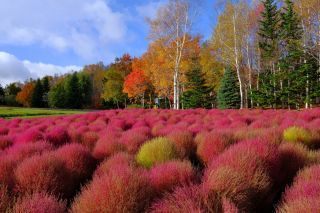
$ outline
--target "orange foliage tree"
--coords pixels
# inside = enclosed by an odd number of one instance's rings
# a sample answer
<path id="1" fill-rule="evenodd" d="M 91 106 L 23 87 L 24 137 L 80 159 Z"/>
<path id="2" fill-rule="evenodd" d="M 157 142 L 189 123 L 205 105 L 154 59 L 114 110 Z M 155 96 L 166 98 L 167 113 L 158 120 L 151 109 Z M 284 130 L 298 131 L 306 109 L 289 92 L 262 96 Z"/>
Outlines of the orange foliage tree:
<path id="1" fill-rule="evenodd" d="M 31 101 L 32 95 L 34 91 L 34 88 L 35 86 L 33 82 L 29 82 L 25 84 L 22 89 L 17 95 L 16 98 L 17 102 L 21 104 L 25 107 L 30 107 L 31 105 Z"/>
<path id="2" fill-rule="evenodd" d="M 150 82 L 146 76 L 143 70 L 139 69 L 140 68 L 135 68 L 125 79 L 124 83 L 124 87 L 123 92 L 128 94 L 128 97 L 131 98 L 142 98 L 142 102 L 144 105 L 144 100 L 145 94 L 148 89 L 150 85 Z"/>

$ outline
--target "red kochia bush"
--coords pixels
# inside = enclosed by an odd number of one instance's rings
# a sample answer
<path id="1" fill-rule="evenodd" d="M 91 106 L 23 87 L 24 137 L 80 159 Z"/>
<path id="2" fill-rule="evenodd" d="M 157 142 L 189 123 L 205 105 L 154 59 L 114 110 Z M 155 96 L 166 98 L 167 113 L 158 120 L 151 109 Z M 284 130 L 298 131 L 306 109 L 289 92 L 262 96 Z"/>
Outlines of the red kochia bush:
<path id="1" fill-rule="evenodd" d="M 168 162 L 161 164 L 160 164 L 154 167 L 150 170 L 150 180 L 151 184 L 158 194 L 166 191 L 170 191 L 174 189 L 174 187 L 191 183 L 196 180 L 195 179 L 196 175 L 194 170 L 192 167 L 191 163 L 187 161 L 182 162 L 180 161 L 170 161 L 172 162 Z"/>
<path id="2" fill-rule="evenodd" d="M 166 194 L 162 199 L 157 201 L 153 203 L 149 211 L 153 213 L 186 212 L 221 212 L 221 206 L 220 201 L 217 196 L 212 196 L 210 202 L 206 202 L 206 198 L 203 195 L 202 191 L 200 187 L 195 185 L 188 186 L 184 186 L 176 188 L 174 192 Z"/>
<path id="3" fill-rule="evenodd" d="M 23 194 L 44 191 L 58 196 L 67 194 L 70 192 L 65 191 L 68 187 L 69 183 L 69 179 L 68 173 L 65 167 L 65 164 L 63 160 L 56 157 L 52 154 L 45 154 L 41 155 L 37 155 L 27 159 L 20 163 L 15 172 L 15 176 L 17 184 L 16 189 L 19 193 Z"/>
<path id="4" fill-rule="evenodd" d="M 27 143 L 31 143 L 42 140 L 43 139 L 43 135 L 42 132 L 35 128 L 31 128 L 33 129 L 29 129 L 19 134 L 15 141 L 17 142 L 15 143 L 22 143 L 20 144 Z"/>
<path id="5" fill-rule="evenodd" d="M 12 137 L 5 135 L 1 135 L 0 133 L 0 150 L 3 150 L 9 147 L 13 144 L 13 140 Z"/>
<path id="6" fill-rule="evenodd" d="M 206 172 L 203 184 L 207 193 L 215 192 L 235 203 L 241 211 L 254 211 L 265 206 L 270 205 L 275 196 L 271 193 L 273 180 L 279 172 L 279 167 L 280 167 L 278 150 L 276 146 L 260 141 L 245 141 L 232 146 L 230 148 L 213 160 Z"/>
<path id="7" fill-rule="evenodd" d="M 179 154 L 181 158 L 187 158 L 191 157 L 194 153 L 196 148 L 193 140 L 193 136 L 191 132 L 187 131 L 175 131 L 177 132 L 173 132 L 167 137 L 173 141 L 176 147 L 176 149 Z"/>
<path id="8" fill-rule="evenodd" d="M 58 126 L 53 128 L 48 132 L 47 132 L 46 136 L 46 140 L 47 140 L 55 146 L 60 146 L 66 143 L 70 140 L 70 138 L 66 129 L 62 127 L 58 127 Z"/>
<path id="9" fill-rule="evenodd" d="M 287 189 L 283 196 L 282 204 L 278 208 L 277 212 L 282 213 L 291 212 L 295 213 L 302 212 L 320 212 L 320 166 L 316 165 L 303 170 L 298 174 L 294 181 L 293 185 Z"/>
<path id="10" fill-rule="evenodd" d="M 11 203 L 11 199 L 9 195 L 9 193 L 7 187 L 0 182 L 0 212 L 7 212 L 7 211 L 10 207 Z"/>
<path id="11" fill-rule="evenodd" d="M 134 129 L 130 129 L 123 133 L 120 139 L 120 143 L 124 145 L 129 153 L 134 154 L 138 151 L 141 145 L 149 139 L 149 136 L 145 129 L 141 128 L 138 128 Z"/>
<path id="12" fill-rule="evenodd" d="M 53 148 L 54 147 L 50 144 L 44 141 L 39 142 L 30 144 L 18 144 L 13 146 L 8 149 L 7 148 L 7 152 L 8 156 L 12 156 L 14 158 L 18 161 L 21 161 L 27 158 L 37 154 L 41 154 L 45 152 L 51 151 Z"/>
<path id="13" fill-rule="evenodd" d="M 130 171 L 121 173 L 105 175 L 101 177 L 94 179 L 89 185 L 84 188 L 79 196 L 75 200 L 72 206 L 71 212 L 76 213 L 108 212 L 112 213 L 115 212 L 143 212 L 148 206 L 153 194 L 151 186 L 149 184 L 149 180 L 146 175 L 142 172 L 138 171 Z"/>
<path id="14" fill-rule="evenodd" d="M 61 159 L 65 162 L 65 166 L 66 168 L 70 174 L 72 179 L 72 182 L 76 183 L 80 183 L 90 178 L 96 166 L 96 161 L 91 154 L 86 148 L 79 144 L 67 144 L 55 151 L 55 156 L 60 159 Z"/>
<path id="15" fill-rule="evenodd" d="M 134 156 L 128 154 L 128 153 L 121 152 L 119 153 L 118 153 L 106 160 L 101 163 L 95 171 L 94 174 L 94 178 L 101 177 L 107 174 L 111 173 L 115 173 L 119 172 L 128 171 L 132 169 L 134 165 L 135 161 Z"/>
<path id="16" fill-rule="evenodd" d="M 97 142 L 95 146 L 93 151 L 93 155 L 96 159 L 101 160 L 102 160 L 112 155 L 122 151 L 126 149 L 125 148 L 124 145 L 119 142 L 119 134 L 111 132 L 108 132 L 108 133 L 101 137 Z"/>
<path id="17" fill-rule="evenodd" d="M 12 156 L 8 156 L 2 155 L 4 156 L 0 156 L 0 184 L 2 184 L 11 189 L 13 188 L 15 182 L 14 179 L 14 170 L 17 164 L 16 160 Z"/>
<path id="18" fill-rule="evenodd" d="M 202 139 L 199 143 L 197 147 L 197 154 L 202 161 L 206 165 L 214 159 L 214 157 L 218 156 L 223 150 L 233 142 L 231 136 L 224 135 L 220 133 L 216 133 L 212 132 L 204 135 Z"/>
<path id="19" fill-rule="evenodd" d="M 38 192 L 40 193 L 35 193 L 31 195 L 28 195 L 24 197 L 19 199 L 13 208 L 13 212 L 18 213 L 65 213 L 66 211 L 66 203 L 59 200 L 54 196 L 43 192 Z"/>

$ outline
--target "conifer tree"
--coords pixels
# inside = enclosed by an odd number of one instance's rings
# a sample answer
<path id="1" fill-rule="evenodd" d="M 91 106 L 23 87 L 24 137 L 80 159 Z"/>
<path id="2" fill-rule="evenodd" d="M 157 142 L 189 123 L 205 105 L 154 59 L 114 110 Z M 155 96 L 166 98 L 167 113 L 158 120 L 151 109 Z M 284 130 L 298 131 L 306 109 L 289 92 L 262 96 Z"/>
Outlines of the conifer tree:
<path id="1" fill-rule="evenodd" d="M 66 107 L 68 108 L 75 109 L 81 108 L 81 96 L 79 82 L 78 76 L 76 72 L 75 72 L 67 78 L 65 86 L 66 103 Z"/>
<path id="2" fill-rule="evenodd" d="M 190 71 L 186 73 L 187 80 L 188 82 L 185 86 L 189 89 L 183 93 L 183 98 L 182 96 L 184 108 L 211 108 L 213 103 L 212 93 L 213 93 L 212 89 L 206 85 L 205 76 L 204 78 L 205 73 L 202 73 L 201 67 L 197 62 L 190 70 Z"/>
<path id="3" fill-rule="evenodd" d="M 259 91 L 255 91 L 254 94 L 255 102 L 258 103 L 260 107 L 276 107 L 277 105 L 278 99 L 277 95 L 279 88 L 277 84 L 279 76 L 277 72 L 277 66 L 279 58 L 279 51 L 280 29 L 280 14 L 277 7 L 275 0 L 264 0 L 263 2 L 264 10 L 261 15 L 259 34 L 259 46 L 261 53 L 261 64 L 263 68 L 260 78 L 260 87 Z"/>
<path id="4" fill-rule="evenodd" d="M 292 0 L 285 0 L 285 5 L 283 13 L 281 15 L 282 19 L 281 28 L 281 41 L 282 53 L 280 66 L 283 73 L 284 78 L 284 95 L 287 100 L 287 104 L 289 107 L 299 107 L 299 106 L 303 100 L 301 92 L 304 87 L 306 83 L 306 79 L 304 73 L 306 70 L 307 66 L 304 66 L 302 60 L 303 55 L 302 42 L 302 29 L 300 25 L 300 21 L 298 15 L 294 10 L 294 6 Z"/>
<path id="5" fill-rule="evenodd" d="M 48 94 L 50 90 L 49 77 L 47 76 L 42 79 L 43 93 L 43 101 L 44 107 L 48 107 L 49 106 L 48 103 Z"/>
<path id="6" fill-rule="evenodd" d="M 225 72 L 223 77 L 221 81 L 220 88 L 218 92 L 218 98 L 217 96 L 218 102 L 218 107 L 221 109 L 236 109 L 240 108 L 240 98 L 238 81 L 234 72 L 230 67 L 228 67 Z"/>
<path id="7" fill-rule="evenodd" d="M 3 105 L 4 103 L 5 93 L 4 89 L 0 83 L 0 105 Z"/>
<path id="8" fill-rule="evenodd" d="M 31 98 L 31 106 L 34 107 L 40 108 L 44 106 L 43 97 L 44 92 L 43 91 L 43 87 L 40 79 L 39 78 L 36 82 L 35 86 L 34 91 Z"/>

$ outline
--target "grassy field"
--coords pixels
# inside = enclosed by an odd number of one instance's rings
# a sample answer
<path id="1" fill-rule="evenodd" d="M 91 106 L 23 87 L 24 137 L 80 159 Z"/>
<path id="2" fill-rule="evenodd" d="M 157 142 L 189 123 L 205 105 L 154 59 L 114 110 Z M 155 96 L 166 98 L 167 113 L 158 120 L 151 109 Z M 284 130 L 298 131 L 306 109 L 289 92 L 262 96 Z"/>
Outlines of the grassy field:
<path id="1" fill-rule="evenodd" d="M 62 115 L 75 114 L 79 114 L 87 112 L 87 111 L 75 110 L 71 110 L 51 109 L 43 109 L 29 108 L 9 107 L 0 107 L 0 118 L 5 118 L 7 119 L 17 117 L 21 117 L 25 118 L 30 117 L 42 117 L 56 115 Z"/>

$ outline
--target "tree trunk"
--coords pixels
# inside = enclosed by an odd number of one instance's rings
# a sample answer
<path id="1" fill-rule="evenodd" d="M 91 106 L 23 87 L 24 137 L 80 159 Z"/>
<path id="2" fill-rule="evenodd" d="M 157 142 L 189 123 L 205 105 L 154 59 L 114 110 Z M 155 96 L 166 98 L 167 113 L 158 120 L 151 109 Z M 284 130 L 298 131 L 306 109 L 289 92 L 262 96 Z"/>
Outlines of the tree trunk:
<path id="1" fill-rule="evenodd" d="M 236 22 L 236 18 L 234 13 L 233 18 L 233 23 L 234 39 L 234 43 L 235 61 L 236 69 L 237 73 L 237 77 L 239 82 L 239 87 L 241 101 L 240 104 L 240 109 L 243 109 L 244 106 L 243 101 L 244 97 L 243 93 L 243 89 L 240 71 L 239 59 L 237 43 L 237 39 Z"/>

